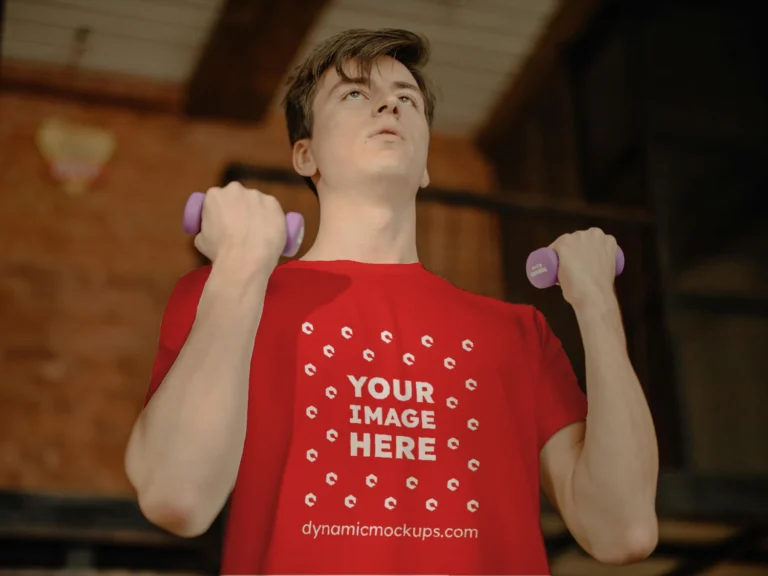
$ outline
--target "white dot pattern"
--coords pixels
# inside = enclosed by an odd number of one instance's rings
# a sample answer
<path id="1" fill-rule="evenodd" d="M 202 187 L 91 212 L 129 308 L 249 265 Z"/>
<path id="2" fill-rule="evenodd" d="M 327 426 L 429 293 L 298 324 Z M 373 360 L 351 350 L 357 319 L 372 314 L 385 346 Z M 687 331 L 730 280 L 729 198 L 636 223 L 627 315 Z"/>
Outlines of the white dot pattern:
<path id="1" fill-rule="evenodd" d="M 393 496 L 379 493 L 379 479 L 375 474 L 369 474 L 362 479 L 359 494 L 348 494 L 342 497 L 345 508 L 355 508 L 360 497 L 367 497 L 368 492 L 387 510 L 396 510 L 399 501 Z M 462 492 L 462 482 L 457 478 L 451 477 L 444 480 L 445 494 L 424 494 L 422 502 L 425 509 L 431 513 L 439 509 L 439 499 Z M 475 393 L 480 386 L 475 378 L 467 378 L 463 382 L 459 381 L 453 395 L 446 397 L 445 404 L 451 413 L 461 411 L 461 402 L 459 393 Z M 345 341 L 347 345 L 355 345 L 355 332 L 352 327 L 345 325 L 336 329 L 343 340 L 336 343 L 318 343 L 318 349 L 326 359 L 333 359 L 340 344 Z M 424 333 L 411 351 L 403 353 L 402 362 L 408 366 L 413 366 L 417 360 L 417 355 L 413 351 L 419 346 L 428 350 L 435 345 L 435 339 L 429 334 Z M 480 421 L 470 413 L 459 416 L 466 424 L 467 434 L 479 430 Z M 391 345 L 398 337 L 390 329 L 384 329 L 379 332 L 381 346 Z M 299 329 L 304 337 L 317 339 L 315 327 L 311 322 L 304 322 Z M 459 363 L 455 357 L 447 356 L 439 360 L 446 371 L 450 372 L 455 370 Z M 419 493 L 419 479 L 413 475 L 402 480 L 407 490 Z M 320 452 L 316 447 L 306 447 L 306 459 L 312 463 L 318 463 L 321 457 Z M 477 473 L 480 468 L 480 461 L 467 453 L 466 466 L 470 473 Z M 315 363 L 309 362 L 303 365 L 303 373 L 310 379 L 318 374 L 318 368 Z M 475 345 L 471 339 L 465 339 L 459 343 L 459 354 L 473 352 Z M 336 486 L 340 479 L 336 471 L 328 471 L 324 476 L 326 484 L 331 487 Z M 448 439 L 445 445 L 450 451 L 461 451 L 462 445 L 460 438 L 453 437 Z M 376 358 L 376 351 L 366 347 L 358 352 L 366 362 L 374 362 Z M 304 411 L 308 419 L 315 420 L 320 414 L 320 410 L 314 405 L 308 405 Z M 328 428 L 325 434 L 326 441 L 334 445 L 339 438 L 339 434 L 334 428 Z M 332 402 L 338 397 L 338 391 L 334 386 L 329 385 L 324 390 L 325 397 Z M 304 502 L 308 508 L 318 504 L 318 496 L 311 492 L 304 495 Z M 471 514 L 479 510 L 479 502 L 475 499 L 468 499 L 464 508 Z"/>

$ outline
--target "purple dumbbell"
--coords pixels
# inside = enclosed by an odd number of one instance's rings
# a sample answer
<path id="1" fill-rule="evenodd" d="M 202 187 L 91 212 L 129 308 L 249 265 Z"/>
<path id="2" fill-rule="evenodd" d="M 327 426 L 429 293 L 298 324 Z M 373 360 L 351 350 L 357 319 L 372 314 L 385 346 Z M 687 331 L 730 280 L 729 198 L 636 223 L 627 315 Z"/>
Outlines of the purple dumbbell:
<path id="1" fill-rule="evenodd" d="M 529 280 L 533 286 L 541 289 L 553 286 L 558 282 L 558 266 L 559 262 L 557 254 L 553 248 L 545 247 L 536 250 L 529 255 L 526 265 L 526 272 Z M 616 255 L 615 272 L 617 276 L 623 272 L 625 261 L 624 253 L 618 246 Z"/>
<path id="2" fill-rule="evenodd" d="M 303 240 L 304 232 L 304 219 L 301 214 L 294 212 L 290 212 L 286 214 L 286 222 L 287 240 L 282 255 L 288 257 L 292 257 L 297 254 Z M 186 233 L 194 236 L 200 232 L 202 223 L 202 211 L 205 194 L 201 192 L 194 192 L 190 196 L 185 206 L 183 220 L 183 228 Z"/>

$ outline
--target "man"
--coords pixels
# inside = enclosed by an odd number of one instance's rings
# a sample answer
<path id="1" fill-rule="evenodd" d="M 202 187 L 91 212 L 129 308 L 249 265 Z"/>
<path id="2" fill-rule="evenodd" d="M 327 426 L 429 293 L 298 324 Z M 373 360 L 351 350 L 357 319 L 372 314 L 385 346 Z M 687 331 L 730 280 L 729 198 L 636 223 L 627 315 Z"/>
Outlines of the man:
<path id="1" fill-rule="evenodd" d="M 434 99 L 420 71 L 428 56 L 424 40 L 403 30 L 343 32 L 319 47 L 293 77 L 285 102 L 294 166 L 320 198 L 321 221 L 317 239 L 303 259 L 276 266 L 286 238 L 284 214 L 275 198 L 236 184 L 208 190 L 196 245 L 214 264 L 189 273 L 176 285 L 165 312 L 147 403 L 133 431 L 126 456 L 126 468 L 146 518 L 176 534 L 192 537 L 205 531 L 232 495 L 221 572 L 228 574 L 549 574 L 539 523 L 540 485 L 582 547 L 603 563 L 625 563 L 645 558 L 655 546 L 657 529 L 654 505 L 658 463 L 654 429 L 644 395 L 628 358 L 618 305 L 613 290 L 616 241 L 596 229 L 565 236 L 552 245 L 559 252 L 561 290 L 577 316 L 585 347 L 589 409 L 561 345 L 537 310 L 467 293 L 426 271 L 419 263 L 415 243 L 415 196 L 428 183 L 427 156 Z"/>

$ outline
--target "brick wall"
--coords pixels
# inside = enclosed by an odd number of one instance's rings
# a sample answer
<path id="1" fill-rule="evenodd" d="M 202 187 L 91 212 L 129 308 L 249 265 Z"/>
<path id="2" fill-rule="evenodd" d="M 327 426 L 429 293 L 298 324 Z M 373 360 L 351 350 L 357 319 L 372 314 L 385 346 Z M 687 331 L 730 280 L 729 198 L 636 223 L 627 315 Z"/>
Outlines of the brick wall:
<path id="1" fill-rule="evenodd" d="M 198 262 L 189 239 L 181 232 L 180 215 L 188 193 L 216 184 L 224 166 L 233 160 L 290 168 L 289 146 L 279 117 L 258 128 L 188 122 L 174 117 L 11 94 L 0 94 L 0 401 L 0 488 L 119 495 L 131 494 L 121 463 L 131 426 L 141 406 L 154 353 L 161 314 L 174 282 Z M 503 294 L 495 222 L 483 213 L 431 205 L 420 208 L 420 248 L 425 264 L 469 289 L 496 295 Z M 83 196 L 69 197 L 51 181 L 35 144 L 35 133 L 42 120 L 52 116 L 99 125 L 115 132 L 118 148 L 100 184 Z M 461 140 L 437 136 L 433 141 L 430 166 L 434 186 L 487 190 L 493 186 L 490 170 L 473 147 Z M 446 248 L 451 228 L 462 227 L 461 252 Z M 283 186 L 281 199 L 291 195 Z"/>

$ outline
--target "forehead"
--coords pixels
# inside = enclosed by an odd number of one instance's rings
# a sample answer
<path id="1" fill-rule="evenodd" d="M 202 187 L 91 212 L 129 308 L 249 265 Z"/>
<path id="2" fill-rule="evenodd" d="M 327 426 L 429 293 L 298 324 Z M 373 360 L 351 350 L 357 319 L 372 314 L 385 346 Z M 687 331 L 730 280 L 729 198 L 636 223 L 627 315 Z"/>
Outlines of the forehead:
<path id="1" fill-rule="evenodd" d="M 396 81 L 407 82 L 416 85 L 416 80 L 407 67 L 397 60 L 392 57 L 381 57 L 374 61 L 371 68 L 370 79 L 371 83 L 375 85 L 380 83 L 384 84 Z M 336 86 L 341 79 L 335 68 L 335 66 L 327 70 L 322 77 L 318 87 L 318 95 L 322 94 L 326 94 Z M 358 61 L 355 59 L 349 59 L 344 63 L 343 68 L 344 73 L 351 79 L 359 79 L 362 75 L 362 71 Z"/>

